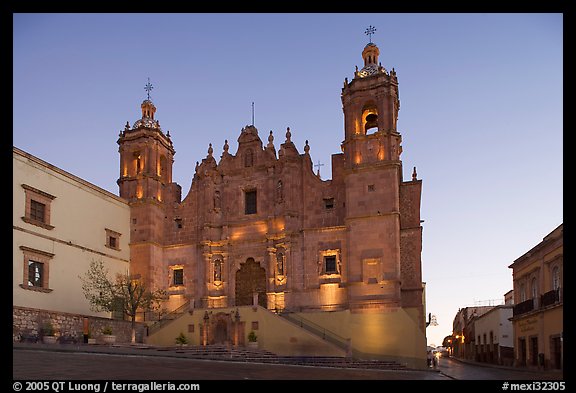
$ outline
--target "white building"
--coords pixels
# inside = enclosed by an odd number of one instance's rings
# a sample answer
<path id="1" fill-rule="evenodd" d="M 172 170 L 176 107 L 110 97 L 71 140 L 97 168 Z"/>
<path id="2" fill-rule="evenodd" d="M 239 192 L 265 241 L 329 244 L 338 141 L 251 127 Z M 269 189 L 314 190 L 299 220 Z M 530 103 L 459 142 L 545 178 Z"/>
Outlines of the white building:
<path id="1" fill-rule="evenodd" d="M 509 304 L 504 304 L 493 308 L 475 319 L 475 327 L 474 327 L 476 338 L 476 357 L 478 361 L 503 365 L 512 365 L 514 356 L 514 344 L 513 327 L 512 322 L 508 319 L 512 318 L 513 305 Z"/>
<path id="2" fill-rule="evenodd" d="M 127 202 L 123 199 L 15 147 L 13 151 L 13 301 L 15 329 L 26 322 L 18 321 L 24 309 L 29 313 L 41 311 L 91 316 L 110 317 L 109 313 L 97 313 L 90 310 L 89 304 L 82 291 L 82 283 L 79 277 L 86 273 L 92 260 L 103 260 L 111 275 L 129 272 L 130 212 Z"/>

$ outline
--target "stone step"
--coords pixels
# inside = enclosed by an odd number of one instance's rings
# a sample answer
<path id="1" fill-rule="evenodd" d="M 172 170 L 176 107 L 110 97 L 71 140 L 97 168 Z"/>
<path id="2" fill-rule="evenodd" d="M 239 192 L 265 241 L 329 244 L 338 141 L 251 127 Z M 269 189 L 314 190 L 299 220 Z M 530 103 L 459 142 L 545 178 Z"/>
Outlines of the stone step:
<path id="1" fill-rule="evenodd" d="M 395 361 L 377 360 L 367 360 L 353 359 L 336 356 L 293 356 L 277 355 L 266 350 L 243 347 L 229 347 L 225 345 L 210 345 L 206 346 L 183 346 L 157 347 L 149 346 L 145 348 L 149 350 L 163 352 L 172 352 L 184 354 L 188 357 L 193 358 L 209 360 L 223 360 L 245 362 L 251 362 L 275 364 L 346 368 L 367 369 L 394 370 L 406 370 L 406 366 Z"/>

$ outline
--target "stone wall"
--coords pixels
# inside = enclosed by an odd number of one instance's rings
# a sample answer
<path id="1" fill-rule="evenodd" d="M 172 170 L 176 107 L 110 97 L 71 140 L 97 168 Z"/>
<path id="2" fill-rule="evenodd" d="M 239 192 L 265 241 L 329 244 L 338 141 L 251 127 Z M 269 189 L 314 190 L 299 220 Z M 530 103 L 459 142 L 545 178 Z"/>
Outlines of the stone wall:
<path id="1" fill-rule="evenodd" d="M 81 315 L 29 308 L 23 307 L 13 306 L 13 339 L 15 342 L 20 334 L 41 336 L 43 326 L 50 322 L 55 331 L 55 336 L 63 336 L 74 337 L 82 343 L 83 337 L 83 330 L 84 318 L 88 319 L 90 333 L 92 338 L 99 340 L 102 335 L 102 329 L 109 326 L 116 337 L 116 343 L 129 343 L 131 340 L 131 321 L 117 320 L 99 317 Z M 143 342 L 143 338 L 146 333 L 146 326 L 142 323 L 136 323 L 136 342 Z"/>

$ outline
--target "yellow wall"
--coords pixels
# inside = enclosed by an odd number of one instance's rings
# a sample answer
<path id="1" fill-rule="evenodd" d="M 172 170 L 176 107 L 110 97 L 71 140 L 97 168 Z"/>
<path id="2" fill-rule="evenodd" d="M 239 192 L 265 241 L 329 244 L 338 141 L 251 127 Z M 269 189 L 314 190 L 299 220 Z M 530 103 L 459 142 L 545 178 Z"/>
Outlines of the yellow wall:
<path id="1" fill-rule="evenodd" d="M 342 337 L 351 339 L 354 357 L 368 359 L 376 359 L 393 360 L 406 364 L 410 367 L 421 368 L 426 366 L 426 336 L 418 326 L 418 310 L 410 308 L 399 309 L 390 312 L 366 313 L 352 313 L 348 310 L 335 312 L 301 313 L 300 315 L 305 319 L 320 325 Z"/>
<path id="2" fill-rule="evenodd" d="M 303 318 L 345 338 L 351 338 L 354 358 L 393 360 L 414 368 L 424 368 L 426 364 L 426 339 L 424 333 L 418 328 L 417 319 L 418 311 L 414 309 L 399 309 L 386 313 L 367 313 L 353 314 L 348 311 L 299 313 Z M 245 324 L 245 343 L 253 321 L 258 321 L 259 328 L 257 332 L 260 348 L 282 355 L 346 356 L 346 351 L 323 340 L 283 318 L 260 307 L 253 311 L 251 305 L 237 308 L 209 309 L 208 311 L 214 313 L 222 312 L 233 313 L 238 309 L 242 320 Z M 170 323 L 147 338 L 147 343 L 157 345 L 175 345 L 174 339 L 182 332 L 190 339 L 190 345 L 200 345 L 201 341 L 199 325 L 203 323 L 205 309 L 195 309 L 192 315 L 188 314 Z M 189 324 L 194 324 L 194 333 L 188 333 Z"/>
<path id="3" fill-rule="evenodd" d="M 109 313 L 97 313 L 90 310 L 89 305 L 83 294 L 79 277 L 84 275 L 92 259 L 101 259 L 109 270 L 111 276 L 117 273 L 125 273 L 129 271 L 130 212 L 126 201 L 102 189 L 72 175 L 18 149 L 13 149 L 13 305 L 32 308 L 99 316 L 109 316 Z M 49 260 L 48 288 L 53 290 L 48 293 L 24 289 L 19 286 L 23 283 L 24 267 L 24 257 L 20 245 L 55 255 Z M 25 192 L 22 183 L 57 197 L 50 203 L 50 224 L 55 227 L 50 230 L 25 222 L 21 217 L 25 216 Z M 116 250 L 106 247 L 106 228 L 121 234 L 119 246 L 120 250 Z"/>
<path id="4" fill-rule="evenodd" d="M 214 314 L 222 312 L 234 314 L 237 309 L 240 315 L 240 320 L 245 322 L 245 342 L 248 342 L 248 335 L 251 330 L 252 322 L 258 322 L 258 328 L 255 332 L 258 337 L 259 348 L 267 350 L 279 355 L 341 356 L 345 356 L 345 351 L 304 330 L 281 317 L 261 307 L 244 306 L 240 307 L 211 309 L 207 309 Z M 169 323 L 158 331 L 150 335 L 146 340 L 147 344 L 171 346 L 175 344 L 175 339 L 182 331 L 188 338 L 191 345 L 201 345 L 200 326 L 203 322 L 206 309 L 194 309 L 192 314 L 186 313 L 178 319 Z M 188 328 L 190 324 L 194 324 L 194 333 L 188 333 Z"/>

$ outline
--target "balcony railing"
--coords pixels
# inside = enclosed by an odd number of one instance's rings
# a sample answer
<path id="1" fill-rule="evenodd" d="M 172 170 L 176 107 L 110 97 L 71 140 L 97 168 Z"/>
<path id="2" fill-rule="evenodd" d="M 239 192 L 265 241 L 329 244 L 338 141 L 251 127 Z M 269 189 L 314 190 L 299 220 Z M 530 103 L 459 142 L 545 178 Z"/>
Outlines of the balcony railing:
<path id="1" fill-rule="evenodd" d="M 523 314 L 531 311 L 534 310 L 534 299 L 528 299 L 528 300 L 521 302 L 514 306 L 513 311 L 513 316 L 515 316 Z"/>
<path id="2" fill-rule="evenodd" d="M 529 299 L 514 306 L 513 311 L 513 316 L 521 315 L 537 309 L 546 307 L 560 302 L 561 296 L 561 288 L 559 288 L 542 294 L 539 298 L 535 298 Z"/>
<path id="3" fill-rule="evenodd" d="M 541 307 L 545 307 L 556 303 L 560 301 L 560 288 L 544 293 L 541 297 L 540 301 Z"/>

